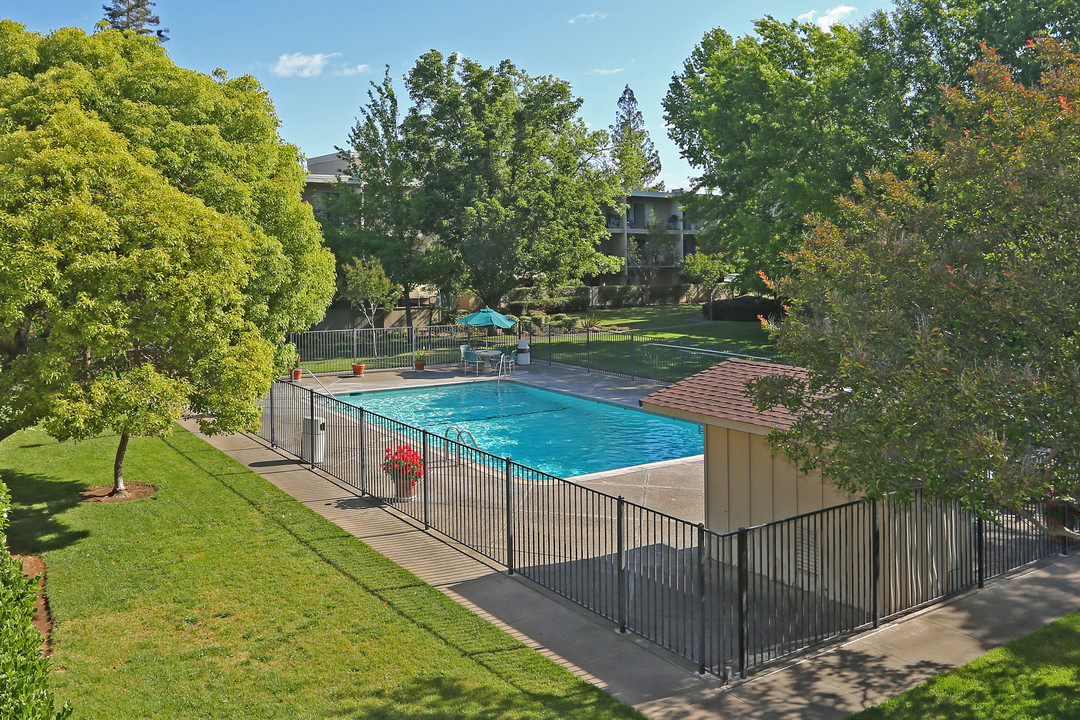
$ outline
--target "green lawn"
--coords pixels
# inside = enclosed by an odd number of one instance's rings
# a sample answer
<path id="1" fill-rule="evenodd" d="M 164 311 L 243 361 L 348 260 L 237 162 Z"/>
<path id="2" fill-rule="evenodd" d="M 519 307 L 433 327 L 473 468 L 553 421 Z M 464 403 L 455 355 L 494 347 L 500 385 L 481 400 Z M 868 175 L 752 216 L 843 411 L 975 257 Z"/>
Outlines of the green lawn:
<path id="1" fill-rule="evenodd" d="M 653 337 L 696 344 L 714 343 L 727 349 L 736 348 L 749 354 L 772 351 L 773 345 L 758 322 L 707 321 L 703 318 L 700 304 L 684 304 L 643 307 L 621 308 L 594 311 L 603 326 L 621 326 L 644 332 Z"/>
<path id="2" fill-rule="evenodd" d="M 995 650 L 970 663 L 854 716 L 858 720 L 1022 720 L 1051 719 L 1072 720 L 1080 717 L 1080 612 L 1076 612 L 1034 633 Z"/>
<path id="3" fill-rule="evenodd" d="M 52 680 L 58 700 L 73 703 L 76 718 L 304 718 L 357 717 L 397 720 L 407 718 L 638 718 L 642 717 L 461 607 L 189 433 L 132 441 L 126 465 L 127 480 L 153 483 L 159 490 L 152 498 L 117 504 L 78 503 L 75 495 L 86 487 L 110 483 L 114 436 L 59 446 L 42 431 L 25 431 L 0 444 L 0 471 L 15 500 L 9 537 L 14 550 L 44 554 L 48 567 L 48 592 L 54 620 Z"/>

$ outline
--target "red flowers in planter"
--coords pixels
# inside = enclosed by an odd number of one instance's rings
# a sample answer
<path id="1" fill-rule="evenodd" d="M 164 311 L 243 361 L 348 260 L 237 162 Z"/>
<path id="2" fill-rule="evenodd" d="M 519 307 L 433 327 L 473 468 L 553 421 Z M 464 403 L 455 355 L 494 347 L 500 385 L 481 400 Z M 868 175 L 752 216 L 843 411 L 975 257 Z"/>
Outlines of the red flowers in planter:
<path id="1" fill-rule="evenodd" d="M 395 448 L 387 448 L 385 452 L 385 458 L 381 468 L 396 480 L 406 481 L 411 485 L 416 485 L 422 478 L 424 474 L 424 464 L 422 455 L 407 445 L 402 445 Z"/>

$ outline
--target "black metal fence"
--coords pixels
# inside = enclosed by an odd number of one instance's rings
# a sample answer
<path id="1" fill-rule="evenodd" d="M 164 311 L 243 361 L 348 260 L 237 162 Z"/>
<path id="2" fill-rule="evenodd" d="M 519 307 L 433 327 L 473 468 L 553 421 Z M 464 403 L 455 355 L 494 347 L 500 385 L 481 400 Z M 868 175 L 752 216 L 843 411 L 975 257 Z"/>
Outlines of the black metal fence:
<path id="1" fill-rule="evenodd" d="M 856 502 L 724 534 L 530 468 L 463 443 L 376 414 L 288 382 L 276 382 L 264 404 L 260 437 L 450 538 L 635 633 L 699 665 L 700 669 L 727 679 L 748 674 L 806 650 L 982 584 L 984 580 L 1071 547 L 1040 532 L 1009 511 L 986 523 L 949 502 Z M 381 468 L 387 451 L 404 444 L 421 453 L 427 472 L 412 496 Z"/>
<path id="2" fill-rule="evenodd" d="M 416 352 L 424 351 L 428 365 L 446 365 L 460 362 L 460 345 L 467 344 L 475 349 L 505 345 L 515 346 L 522 337 L 530 342 L 531 362 L 571 367 L 641 380 L 669 383 L 678 381 L 712 366 L 726 357 L 757 357 L 764 360 L 775 360 L 775 353 L 763 349 L 748 355 L 744 348 L 723 348 L 714 344 L 692 343 L 639 333 L 601 330 L 568 330 L 550 325 L 534 333 L 519 332 L 490 334 L 484 329 L 460 325 L 313 331 L 290 336 L 305 367 L 316 373 L 350 373 L 352 363 L 363 363 L 367 371 L 411 368 Z"/>

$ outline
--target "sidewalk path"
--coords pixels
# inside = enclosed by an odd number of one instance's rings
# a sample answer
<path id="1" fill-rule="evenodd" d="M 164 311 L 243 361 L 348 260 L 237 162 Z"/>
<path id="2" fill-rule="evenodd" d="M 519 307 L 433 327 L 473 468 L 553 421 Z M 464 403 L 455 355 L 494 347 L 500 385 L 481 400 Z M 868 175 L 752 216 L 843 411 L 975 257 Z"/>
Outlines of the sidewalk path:
<path id="1" fill-rule="evenodd" d="M 251 436 L 207 437 L 207 441 L 423 580 L 517 638 L 652 718 L 829 719 L 847 716 L 1036 629 L 1080 607 L 1080 556 L 1065 557 L 988 583 L 987 587 L 858 637 L 785 668 L 760 674 L 743 684 L 727 688 L 716 678 L 698 676 L 690 664 L 632 635 L 619 635 L 614 625 L 438 537 L 426 533 L 412 521 L 389 512 L 338 481 L 304 465 Z M 197 434 L 194 422 L 185 425 Z"/>

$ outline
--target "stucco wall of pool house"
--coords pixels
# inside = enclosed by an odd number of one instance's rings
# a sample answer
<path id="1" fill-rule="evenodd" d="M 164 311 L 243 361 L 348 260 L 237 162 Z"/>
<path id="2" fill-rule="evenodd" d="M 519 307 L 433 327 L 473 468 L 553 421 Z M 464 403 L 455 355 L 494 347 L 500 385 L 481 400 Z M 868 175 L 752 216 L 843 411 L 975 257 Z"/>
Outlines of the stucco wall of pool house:
<path id="1" fill-rule="evenodd" d="M 704 522 L 704 456 L 697 456 L 642 465 L 575 477 L 573 481 L 611 495 L 622 496 L 627 500 L 693 522 Z M 520 366 L 511 374 L 512 381 L 582 397 L 609 402 L 640 410 L 639 400 L 657 389 L 660 385 L 578 370 L 534 363 L 528 366 Z M 430 366 L 423 371 L 401 370 L 366 372 L 363 376 L 343 375 L 319 375 L 317 381 L 306 374 L 298 384 L 320 391 L 327 391 L 333 394 L 373 390 L 398 389 L 449 384 L 500 381 L 495 375 L 464 375 L 460 366 Z M 583 452 L 587 448 L 588 434 L 583 434 L 582 442 Z M 602 433 L 602 428 L 589 429 L 585 433 Z"/>

